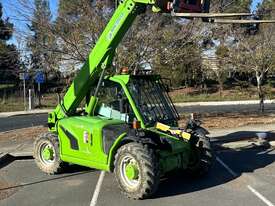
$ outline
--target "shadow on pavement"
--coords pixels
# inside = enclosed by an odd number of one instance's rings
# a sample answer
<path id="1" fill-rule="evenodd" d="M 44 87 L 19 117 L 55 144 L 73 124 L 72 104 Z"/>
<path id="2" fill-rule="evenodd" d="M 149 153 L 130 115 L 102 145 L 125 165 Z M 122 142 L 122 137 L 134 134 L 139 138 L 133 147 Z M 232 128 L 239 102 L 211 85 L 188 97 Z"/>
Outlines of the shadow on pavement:
<path id="1" fill-rule="evenodd" d="M 214 160 L 213 166 L 208 174 L 202 177 L 198 178 L 192 178 L 185 173 L 177 174 L 167 178 L 163 179 L 160 184 L 159 189 L 155 196 L 153 198 L 167 197 L 172 196 L 195 192 L 221 185 L 234 180 L 240 177 L 244 173 L 252 173 L 256 170 L 267 166 L 275 162 L 275 149 L 269 145 L 259 146 L 253 146 L 243 147 L 237 150 L 233 149 L 223 148 L 219 147 L 220 151 L 216 151 L 216 155 L 230 167 L 237 175 L 236 178 L 232 175 L 218 162 Z M 239 137 L 234 139 L 234 141 L 240 140 L 247 139 L 248 136 L 252 136 L 259 132 L 239 132 L 230 134 L 233 138 L 237 133 Z M 230 142 L 227 137 L 219 137 L 220 142 Z M 274 134 L 272 133 L 268 136 L 269 140 L 274 138 Z M 273 174 L 275 171 L 268 171 Z M 244 134 L 245 138 L 242 137 Z"/>
<path id="2" fill-rule="evenodd" d="M 8 187 L 0 188 L 0 192 L 3 191 L 17 188 L 34 185 L 46 182 L 49 182 L 72 177 L 89 173 L 96 171 L 94 170 L 89 168 L 76 165 L 69 165 L 64 171 L 62 174 L 58 175 L 52 175 L 47 177 L 51 177 L 48 179 L 44 179 L 37 181 L 26 183 L 21 184 Z"/>
<path id="3" fill-rule="evenodd" d="M 224 136 L 220 136 L 214 137 L 212 141 L 219 144 L 231 142 L 245 140 L 253 140 L 258 139 L 259 133 L 265 133 L 266 135 L 266 140 L 269 141 L 274 141 L 275 139 L 275 135 L 274 131 L 236 131 L 238 132 L 231 133 Z"/>
<path id="4" fill-rule="evenodd" d="M 0 192 L 2 191 L 14 189 L 27 186 L 38 184 L 46 182 L 49 182 L 61 179 L 69 178 L 71 177 L 80 175 L 93 172 L 97 170 L 77 165 L 68 165 L 70 164 L 66 165 L 63 172 L 59 175 L 51 175 L 49 179 L 45 179 L 37 181 L 10 186 L 2 188 L 0 188 Z M 33 160 L 34 159 L 33 156 L 21 156 L 15 157 L 11 155 L 7 155 L 7 156 L 4 161 L 0 164 L 0 169 L 6 166 L 15 161 L 29 160 Z"/>
<path id="5" fill-rule="evenodd" d="M 0 162 L 0 169 L 1 169 L 10 164 L 14 161 L 17 160 L 26 160 L 33 159 L 33 157 L 31 156 L 20 156 L 16 157 L 12 155 L 8 154 L 4 157 L 6 158 L 1 159 Z"/>

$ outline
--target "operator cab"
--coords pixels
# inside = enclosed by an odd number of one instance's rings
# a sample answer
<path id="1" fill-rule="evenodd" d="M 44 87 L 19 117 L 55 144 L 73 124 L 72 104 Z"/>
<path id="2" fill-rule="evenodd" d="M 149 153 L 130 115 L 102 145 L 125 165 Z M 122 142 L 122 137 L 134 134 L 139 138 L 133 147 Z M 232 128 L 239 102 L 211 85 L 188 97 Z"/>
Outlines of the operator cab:
<path id="1" fill-rule="evenodd" d="M 126 75 L 130 78 L 126 81 L 128 82 L 118 81 L 123 75 L 117 75 L 107 78 L 103 81 L 98 94 L 98 99 L 99 99 L 95 115 L 97 115 L 113 119 L 118 119 L 126 122 L 132 124 L 134 120 L 141 119 L 146 126 L 153 126 L 157 122 L 171 125 L 176 125 L 179 118 L 179 116 L 166 90 L 166 87 L 158 75 Z"/>
<path id="2" fill-rule="evenodd" d="M 124 121 L 128 123 L 133 121 L 134 117 L 135 116 L 125 93 L 120 84 L 115 82 L 108 79 L 106 79 L 102 82 L 97 98 L 98 96 L 98 102 L 96 110 L 96 115 L 97 115 L 113 119 L 116 119 Z"/>

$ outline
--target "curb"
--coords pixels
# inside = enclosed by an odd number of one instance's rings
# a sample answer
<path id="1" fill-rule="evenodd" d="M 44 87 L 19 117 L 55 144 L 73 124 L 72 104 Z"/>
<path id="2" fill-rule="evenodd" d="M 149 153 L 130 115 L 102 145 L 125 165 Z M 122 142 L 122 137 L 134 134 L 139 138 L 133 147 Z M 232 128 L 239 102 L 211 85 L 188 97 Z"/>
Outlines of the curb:
<path id="1" fill-rule="evenodd" d="M 178 103 L 174 103 L 175 106 L 183 107 L 186 106 L 215 106 L 232 105 L 255 105 L 259 104 L 259 100 L 246 100 L 242 101 L 219 101 L 201 102 L 194 102 Z M 275 103 L 275 100 L 266 100 L 265 99 L 264 104 L 270 104 Z"/>
<path id="2" fill-rule="evenodd" d="M 45 109 L 43 110 L 35 110 L 25 111 L 9 112 L 4 112 L 0 113 L 0 118 L 2 118 L 14 116 L 25 115 L 40 114 L 48 113 L 54 110 L 52 109 Z"/>

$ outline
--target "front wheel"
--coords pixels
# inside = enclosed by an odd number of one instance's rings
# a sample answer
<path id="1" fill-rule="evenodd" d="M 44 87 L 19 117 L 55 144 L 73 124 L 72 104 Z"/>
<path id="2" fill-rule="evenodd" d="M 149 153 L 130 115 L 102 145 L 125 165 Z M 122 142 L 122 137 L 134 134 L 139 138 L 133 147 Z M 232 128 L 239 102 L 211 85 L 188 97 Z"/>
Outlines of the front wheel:
<path id="1" fill-rule="evenodd" d="M 115 159 L 115 167 L 114 171 L 115 173 L 116 179 L 123 193 L 128 197 L 132 199 L 142 199 L 147 198 L 154 194 L 158 187 L 159 181 L 160 180 L 159 173 L 159 163 L 154 151 L 147 146 L 139 143 L 132 142 L 122 146 L 117 152 Z"/>
<path id="2" fill-rule="evenodd" d="M 61 161 L 59 151 L 59 143 L 57 135 L 56 135 L 52 133 L 45 133 L 40 136 L 35 140 L 34 145 L 34 153 L 33 155 L 35 159 L 35 161 L 38 167 L 44 172 L 48 174 L 56 174 L 61 172 L 64 167 L 64 162 Z"/>

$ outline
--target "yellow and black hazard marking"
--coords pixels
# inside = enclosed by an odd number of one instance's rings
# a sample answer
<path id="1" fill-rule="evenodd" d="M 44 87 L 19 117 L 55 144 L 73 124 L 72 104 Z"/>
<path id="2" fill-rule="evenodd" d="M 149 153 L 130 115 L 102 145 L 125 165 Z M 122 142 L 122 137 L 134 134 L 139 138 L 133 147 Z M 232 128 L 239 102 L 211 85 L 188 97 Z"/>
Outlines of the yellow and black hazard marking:
<path id="1" fill-rule="evenodd" d="M 161 130 L 159 131 L 167 132 L 178 137 L 183 138 L 181 139 L 189 141 L 191 137 L 191 134 L 184 131 L 184 130 L 177 128 L 173 128 L 167 125 L 157 122 L 156 127 L 156 129 Z"/>

